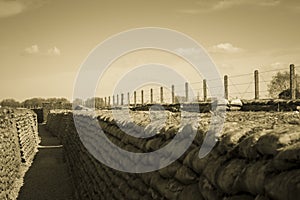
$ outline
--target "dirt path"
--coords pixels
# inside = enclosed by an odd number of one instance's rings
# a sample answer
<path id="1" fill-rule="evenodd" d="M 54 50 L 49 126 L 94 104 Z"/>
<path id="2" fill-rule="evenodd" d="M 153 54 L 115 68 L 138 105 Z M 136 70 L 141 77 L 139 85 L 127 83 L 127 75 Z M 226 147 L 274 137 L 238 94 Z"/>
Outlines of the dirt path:
<path id="1" fill-rule="evenodd" d="M 41 146 L 34 160 L 32 165 L 29 169 L 24 178 L 24 184 L 19 194 L 18 200 L 60 200 L 73 199 L 73 189 L 70 175 L 68 171 L 67 164 L 64 159 L 63 150 L 59 140 L 50 133 L 45 129 L 45 125 L 39 125 L 39 134 L 41 138 Z"/>

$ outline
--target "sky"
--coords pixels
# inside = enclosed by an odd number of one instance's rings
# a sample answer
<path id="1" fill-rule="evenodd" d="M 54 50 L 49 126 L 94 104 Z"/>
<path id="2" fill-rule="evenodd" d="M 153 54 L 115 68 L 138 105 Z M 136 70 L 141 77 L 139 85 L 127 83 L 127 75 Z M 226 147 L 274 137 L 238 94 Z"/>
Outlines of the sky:
<path id="1" fill-rule="evenodd" d="M 34 97 L 65 97 L 72 100 L 75 80 L 82 64 L 92 50 L 99 44 L 111 36 L 130 29 L 148 27 L 158 27 L 170 29 L 186 34 L 202 45 L 217 67 L 221 75 L 227 74 L 229 78 L 231 97 L 242 97 L 252 98 L 252 85 L 243 83 L 250 83 L 253 78 L 252 73 L 256 68 L 261 72 L 287 68 L 291 64 L 300 65 L 300 25 L 300 3 L 296 0 L 188 0 L 181 1 L 175 0 L 91 0 L 87 1 L 81 0 L 0 0 L 0 99 L 9 98 L 14 98 L 20 101 Z M 147 63 L 163 63 L 176 69 L 187 76 L 190 82 L 201 82 L 200 78 L 194 75 L 193 70 L 187 70 L 188 66 L 181 58 L 158 51 L 144 50 L 123 56 L 114 63 L 99 82 L 97 89 L 97 96 L 104 96 L 111 95 L 112 88 L 120 78 L 135 67 Z M 275 73 L 262 73 L 260 80 L 266 80 L 261 83 L 262 91 L 266 91 L 266 83 Z M 240 73 L 248 75 L 239 77 Z M 126 93 L 126 87 L 121 90 Z"/>

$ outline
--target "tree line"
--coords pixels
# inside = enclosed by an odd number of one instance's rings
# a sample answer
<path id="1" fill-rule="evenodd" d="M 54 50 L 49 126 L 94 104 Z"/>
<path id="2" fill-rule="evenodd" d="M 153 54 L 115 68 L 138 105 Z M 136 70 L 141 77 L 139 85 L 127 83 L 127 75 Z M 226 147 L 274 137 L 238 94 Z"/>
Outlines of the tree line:
<path id="1" fill-rule="evenodd" d="M 71 104 L 69 100 L 65 98 L 33 98 L 27 99 L 21 102 L 18 101 L 12 98 L 7 98 L 9 99 L 3 99 L 0 103 L 1 106 L 4 107 L 11 107 L 15 108 L 19 107 L 24 108 L 41 108 L 46 103 L 52 105 L 61 105 L 59 106 L 63 108 L 66 107 L 70 107 L 70 103 Z"/>

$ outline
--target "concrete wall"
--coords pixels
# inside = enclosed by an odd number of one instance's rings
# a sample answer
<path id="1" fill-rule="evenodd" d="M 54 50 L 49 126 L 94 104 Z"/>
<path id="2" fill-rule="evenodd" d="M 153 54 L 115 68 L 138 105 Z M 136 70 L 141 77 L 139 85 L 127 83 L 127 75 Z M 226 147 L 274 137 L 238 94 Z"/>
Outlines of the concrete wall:
<path id="1" fill-rule="evenodd" d="M 175 162 L 167 167 L 153 172 L 138 174 L 121 172 L 110 168 L 97 161 L 86 149 L 82 144 L 75 128 L 71 112 L 51 112 L 48 116 L 47 125 L 50 131 L 58 135 L 63 144 L 69 166 L 77 193 L 77 199 L 184 199 L 193 200 L 210 199 L 214 200 L 221 199 L 239 200 L 244 199 L 266 200 L 271 199 L 293 200 L 300 196 L 300 189 L 299 185 L 300 179 L 300 119 L 299 113 L 291 112 L 286 113 L 244 112 L 228 112 L 222 133 L 216 146 L 203 160 L 198 157 L 199 148 L 208 129 L 210 113 L 201 114 L 197 136 L 188 151 Z M 178 114 L 171 114 L 171 122 L 156 136 L 147 140 L 134 138 L 122 132 L 115 124 L 114 120 L 108 112 L 102 111 L 99 115 L 98 119 L 102 128 L 111 141 L 124 149 L 135 152 L 148 152 L 159 148 L 167 143 L 175 133 Z M 146 125 L 150 120 L 144 112 L 134 112 L 134 117 L 139 124 Z M 84 116 L 80 123 L 80 127 L 87 130 L 94 129 L 88 122 L 89 116 Z M 87 141 L 93 142 L 99 136 L 95 135 Z M 123 122 L 125 126 L 130 124 Z"/>
<path id="2" fill-rule="evenodd" d="M 36 115 L 33 111 L 25 109 L 15 109 L 1 108 L 0 111 L 0 164 L 1 168 L 0 173 L 0 199 L 16 199 L 18 194 L 19 190 L 23 183 L 23 177 L 29 166 L 30 166 L 35 154 L 36 154 L 39 141 L 37 129 L 37 120 Z"/>

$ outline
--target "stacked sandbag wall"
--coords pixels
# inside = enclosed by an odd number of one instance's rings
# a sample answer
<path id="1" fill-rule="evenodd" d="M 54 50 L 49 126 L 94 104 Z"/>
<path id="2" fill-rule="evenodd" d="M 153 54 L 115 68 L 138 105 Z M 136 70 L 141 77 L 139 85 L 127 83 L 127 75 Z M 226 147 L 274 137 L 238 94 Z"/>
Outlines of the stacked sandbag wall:
<path id="1" fill-rule="evenodd" d="M 294 111 L 299 110 L 300 102 L 300 100 L 298 99 L 294 100 L 274 99 L 267 99 L 265 100 L 242 100 L 243 106 L 242 104 L 241 110 L 244 111 Z"/>
<path id="2" fill-rule="evenodd" d="M 1 168 L 0 173 L 0 199 L 16 199 L 19 191 L 23 183 L 23 177 L 25 173 L 29 167 L 37 151 L 37 148 L 39 141 L 37 129 L 37 119 L 36 115 L 33 111 L 25 109 L 18 109 L 2 108 L 0 111 L 0 148 L 1 152 L 0 155 L 0 164 Z"/>
<path id="3" fill-rule="evenodd" d="M 297 199 L 300 195 L 300 125 L 299 113 L 289 113 L 241 112 L 227 113 L 226 121 L 222 132 L 214 149 L 204 158 L 199 159 L 198 152 L 209 126 L 210 117 L 208 113 L 202 115 L 199 122 L 198 132 L 193 143 L 184 155 L 170 165 L 157 171 L 145 173 L 127 173 L 118 171 L 104 165 L 95 159 L 82 144 L 74 125 L 72 112 L 53 112 L 48 115 L 47 127 L 57 134 L 62 142 L 77 193 L 77 199 L 190 199 L 207 199 L 211 200 L 223 199 L 238 200 L 242 199 L 263 200 L 280 199 L 288 200 Z M 107 137 L 115 144 L 126 150 L 134 152 L 149 152 L 160 148 L 170 141 L 177 130 L 177 125 L 172 123 L 161 129 L 159 134 L 147 140 L 135 138 L 124 133 L 116 125 L 115 120 L 106 112 L 102 112 L 97 118 Z M 89 121 L 89 116 L 83 115 L 79 125 L 83 129 L 93 132 L 93 128 Z M 99 138 L 90 135 L 86 142 L 90 141 L 92 143 Z M 151 165 L 151 159 L 142 164 Z M 123 121 L 123 126 L 129 126 L 130 124 Z M 129 159 L 127 164 L 135 165 Z M 141 121 L 146 119 L 142 113 Z"/>
<path id="4" fill-rule="evenodd" d="M 44 113 L 43 108 L 33 108 L 35 109 L 31 109 L 36 113 L 37 117 L 38 124 L 39 123 L 43 123 L 44 121 Z"/>

